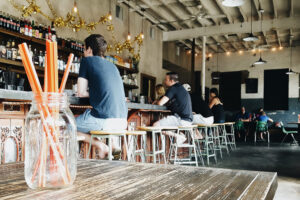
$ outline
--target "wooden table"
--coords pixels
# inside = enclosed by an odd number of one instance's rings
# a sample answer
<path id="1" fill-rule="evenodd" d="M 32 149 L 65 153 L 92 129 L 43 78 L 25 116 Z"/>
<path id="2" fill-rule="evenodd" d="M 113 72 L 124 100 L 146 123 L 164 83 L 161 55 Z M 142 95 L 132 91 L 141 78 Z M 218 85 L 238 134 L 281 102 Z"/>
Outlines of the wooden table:
<path id="1" fill-rule="evenodd" d="M 76 180 L 73 186 L 57 190 L 33 190 L 28 188 L 24 180 L 23 167 L 23 163 L 16 163 L 0 165 L 0 199 L 73 199 L 155 199 L 226 199 L 230 200 L 237 199 L 273 199 L 277 186 L 277 173 L 210 168 L 191 167 L 168 165 L 157 165 L 153 164 L 131 163 L 119 161 L 80 160 L 78 163 L 78 172 Z"/>

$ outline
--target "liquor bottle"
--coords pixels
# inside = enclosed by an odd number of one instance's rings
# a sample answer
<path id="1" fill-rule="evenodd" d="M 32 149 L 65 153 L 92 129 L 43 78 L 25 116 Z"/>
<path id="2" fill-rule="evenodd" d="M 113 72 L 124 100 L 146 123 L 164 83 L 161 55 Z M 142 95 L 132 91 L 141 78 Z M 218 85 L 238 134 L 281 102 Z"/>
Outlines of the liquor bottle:
<path id="1" fill-rule="evenodd" d="M 39 26 L 39 39 L 43 39 L 43 29 L 41 23 Z"/>
<path id="2" fill-rule="evenodd" d="M 20 25 L 21 27 L 20 22 L 21 24 L 20 18 L 18 18 L 16 24 L 16 32 L 18 32 L 19 34 L 20 30 Z"/>
<path id="3" fill-rule="evenodd" d="M 12 55 L 11 44 L 11 40 L 8 40 L 6 46 L 6 58 L 8 59 L 12 59 Z"/>
<path id="4" fill-rule="evenodd" d="M 48 35 L 47 39 L 52 40 L 52 35 L 50 26 L 48 26 Z"/>
<path id="5" fill-rule="evenodd" d="M 40 50 L 39 55 L 38 57 L 39 61 L 38 65 L 41 67 L 43 67 L 43 62 L 44 64 L 43 59 L 43 52 L 41 51 Z"/>
<path id="6" fill-rule="evenodd" d="M 29 52 L 31 56 L 32 59 L 33 57 L 33 53 L 31 47 L 31 45 L 29 45 Z"/>
<path id="7" fill-rule="evenodd" d="M 28 36 L 32 37 L 33 35 L 32 29 L 32 25 L 29 21 L 28 32 Z"/>
<path id="8" fill-rule="evenodd" d="M 17 51 L 15 40 L 12 40 L 11 46 L 12 56 L 12 60 L 16 60 L 17 59 L 18 49 Z"/>
<path id="9" fill-rule="evenodd" d="M 28 26 L 27 21 L 23 22 L 25 23 L 24 28 L 24 33 L 27 37 L 29 34 L 29 30 Z"/>
<path id="10" fill-rule="evenodd" d="M 0 27 L 4 26 L 3 25 L 3 15 L 1 10 L 0 12 Z"/>
<path id="11" fill-rule="evenodd" d="M 20 32 L 21 34 L 25 34 L 25 23 L 23 19 L 24 18 L 21 18 L 20 23 Z"/>
<path id="12" fill-rule="evenodd" d="M 5 20 L 6 18 L 6 29 L 8 29 L 9 31 L 10 27 L 9 19 L 6 15 Z"/>
<path id="13" fill-rule="evenodd" d="M 16 25 L 15 21 L 11 15 L 10 17 L 10 24 L 11 28 L 10 29 L 11 31 L 15 31 L 16 29 Z"/>
<path id="14" fill-rule="evenodd" d="M 54 42 L 58 41 L 57 40 L 56 31 L 54 26 L 54 22 L 52 22 L 51 25 L 51 33 L 52 35 L 51 40 Z"/>
<path id="15" fill-rule="evenodd" d="M 35 47 L 33 54 L 33 61 L 34 65 L 39 65 L 39 56 L 36 48 Z"/>
<path id="16" fill-rule="evenodd" d="M 5 43 L 3 40 L 2 43 L 0 45 L 0 58 L 5 58 L 6 56 L 6 50 Z"/>
<path id="17" fill-rule="evenodd" d="M 3 13 L 3 23 L 2 27 L 6 29 L 7 25 L 7 23 L 5 13 Z"/>

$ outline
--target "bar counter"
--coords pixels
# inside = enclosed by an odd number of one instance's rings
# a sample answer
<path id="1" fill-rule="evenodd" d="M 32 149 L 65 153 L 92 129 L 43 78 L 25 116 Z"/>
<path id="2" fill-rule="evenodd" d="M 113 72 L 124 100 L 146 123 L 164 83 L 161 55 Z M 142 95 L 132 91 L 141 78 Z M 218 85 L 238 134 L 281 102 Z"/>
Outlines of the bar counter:
<path id="1" fill-rule="evenodd" d="M 11 162 L 24 161 L 24 127 L 26 114 L 29 110 L 31 101 L 33 98 L 33 93 L 28 91 L 20 91 L 0 89 L 0 164 Z M 145 126 L 152 125 L 156 121 L 170 113 L 165 106 L 161 106 L 148 104 L 131 103 L 127 103 L 128 109 L 128 122 L 135 122 L 136 126 Z M 91 107 L 87 99 L 84 100 L 74 96 L 68 96 L 70 107 L 75 116 L 77 116 L 85 111 L 86 109 Z M 88 146 L 85 142 L 81 144 L 82 154 L 81 154 L 84 159 L 87 155 Z M 95 150 L 93 147 L 92 151 L 91 158 L 95 158 Z"/>

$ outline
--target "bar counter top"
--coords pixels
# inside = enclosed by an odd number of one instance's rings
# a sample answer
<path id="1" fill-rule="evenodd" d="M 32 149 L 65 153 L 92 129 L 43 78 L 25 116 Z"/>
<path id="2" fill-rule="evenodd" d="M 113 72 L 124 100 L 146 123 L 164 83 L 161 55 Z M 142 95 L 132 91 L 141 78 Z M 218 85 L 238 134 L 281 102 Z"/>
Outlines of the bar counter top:
<path id="1" fill-rule="evenodd" d="M 33 93 L 28 91 L 22 91 L 10 90 L 0 89 L 0 99 L 10 100 L 25 101 L 31 101 L 33 97 Z M 149 104 L 131 103 L 127 103 L 128 109 L 148 110 L 166 110 L 168 109 L 164 106 L 161 106 Z M 82 103 L 80 100 L 80 98 L 73 96 L 68 96 L 68 97 L 70 104 L 75 105 L 87 105 L 87 103 L 83 104 Z"/>

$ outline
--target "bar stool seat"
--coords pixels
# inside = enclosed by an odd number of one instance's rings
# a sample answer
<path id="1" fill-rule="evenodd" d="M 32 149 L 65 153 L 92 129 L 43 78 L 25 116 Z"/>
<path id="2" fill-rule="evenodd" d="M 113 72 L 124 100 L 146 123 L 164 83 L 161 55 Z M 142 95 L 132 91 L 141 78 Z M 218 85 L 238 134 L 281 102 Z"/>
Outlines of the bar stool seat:
<path id="1" fill-rule="evenodd" d="M 134 162 L 136 161 L 136 157 L 137 155 L 141 157 L 142 162 L 144 163 L 146 159 L 146 149 L 144 148 L 147 140 L 146 138 L 147 132 L 145 131 L 127 131 L 126 134 L 128 137 L 128 150 L 127 157 L 128 155 L 128 160 Z M 138 137 L 140 137 L 140 148 L 138 145 Z"/>
<path id="2" fill-rule="evenodd" d="M 93 138 L 104 139 L 108 139 L 108 145 L 109 149 L 108 156 L 109 160 L 112 160 L 112 148 L 111 139 L 114 137 L 123 137 L 124 139 L 125 146 L 126 150 L 127 153 L 128 151 L 128 147 L 127 143 L 126 134 L 127 130 L 92 130 L 91 132 L 90 130 L 91 138 L 89 146 L 88 157 L 88 159 L 91 150 L 92 142 Z"/>
<path id="3" fill-rule="evenodd" d="M 151 133 L 152 137 L 152 151 L 148 151 L 147 144 L 148 143 L 144 142 L 144 148 L 146 152 L 145 155 L 147 157 L 153 157 L 153 163 L 157 163 L 157 156 L 160 164 L 160 155 L 162 155 L 164 160 L 165 165 L 166 164 L 165 141 L 165 137 L 162 133 L 162 129 L 167 127 L 162 127 L 144 126 L 138 126 L 137 129 L 143 131 L 145 131 Z M 159 140 L 159 136 L 160 138 L 160 143 Z"/>

